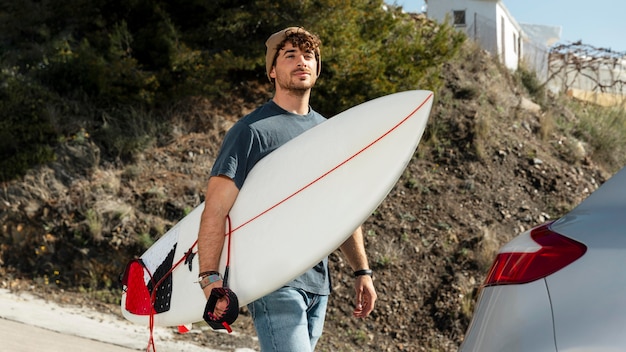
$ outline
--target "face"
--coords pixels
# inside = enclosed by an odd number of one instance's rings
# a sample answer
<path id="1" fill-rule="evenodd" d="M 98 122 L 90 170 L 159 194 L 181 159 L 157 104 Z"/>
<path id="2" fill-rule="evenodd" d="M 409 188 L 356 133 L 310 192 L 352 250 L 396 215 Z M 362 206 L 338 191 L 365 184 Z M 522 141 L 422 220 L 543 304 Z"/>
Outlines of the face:
<path id="1" fill-rule="evenodd" d="M 317 78 L 317 62 L 314 51 L 307 52 L 303 51 L 289 42 L 287 42 L 283 48 L 279 51 L 275 65 L 270 72 L 270 76 L 276 80 L 277 89 L 282 89 L 292 91 L 307 91 L 313 87 Z"/>

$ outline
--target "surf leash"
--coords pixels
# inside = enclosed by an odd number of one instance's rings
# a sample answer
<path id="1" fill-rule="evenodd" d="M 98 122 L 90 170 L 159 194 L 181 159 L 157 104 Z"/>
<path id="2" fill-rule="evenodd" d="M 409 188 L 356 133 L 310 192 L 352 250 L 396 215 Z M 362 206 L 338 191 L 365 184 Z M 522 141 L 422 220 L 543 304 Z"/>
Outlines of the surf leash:
<path id="1" fill-rule="evenodd" d="M 239 312 L 238 296 L 228 287 L 228 279 L 229 275 L 232 231 L 231 219 L 227 215 L 228 231 L 227 258 L 222 287 L 213 289 L 206 304 L 203 318 L 214 330 L 225 329 L 230 333 L 232 332 L 231 324 L 237 319 Z M 146 350 L 148 352 L 156 352 L 156 346 L 154 340 L 155 317 L 156 311 L 155 306 L 157 298 L 157 292 L 165 280 L 170 276 L 177 267 L 184 263 L 189 265 L 191 271 L 191 262 L 193 258 L 198 252 L 193 250 L 197 245 L 197 239 L 179 260 L 156 282 L 153 274 L 140 258 L 130 261 L 122 275 L 121 280 L 126 292 L 129 285 L 129 277 L 131 273 L 133 265 L 139 265 L 142 271 L 147 273 L 150 281 L 153 285 L 153 288 L 149 294 L 149 338 Z M 178 326 L 179 333 L 184 333 L 188 331 L 187 326 Z"/>
<path id="2" fill-rule="evenodd" d="M 149 315 L 149 340 L 146 349 L 147 352 L 151 350 L 151 351 L 156 352 L 156 346 L 154 342 L 154 328 L 155 324 L 154 317 L 156 312 L 154 306 L 156 302 L 156 298 L 158 289 L 166 278 L 168 278 L 177 267 L 182 263 L 187 261 L 189 257 L 195 255 L 195 254 L 192 250 L 195 243 L 184 256 L 179 259 L 155 285 L 154 284 L 150 299 L 152 308 Z M 145 271 L 150 275 L 150 281 L 154 283 L 154 279 L 152 273 L 144 265 Z"/>
<path id="3" fill-rule="evenodd" d="M 213 288 L 209 297 L 204 311 L 203 318 L 213 330 L 225 329 L 228 333 L 232 333 L 232 329 L 230 325 L 237 319 L 239 312 L 239 303 L 238 298 L 234 292 L 228 287 L 228 283 L 230 264 L 231 249 L 232 227 L 230 217 L 227 215 L 228 230 L 227 257 L 222 287 Z"/>
<path id="4" fill-rule="evenodd" d="M 149 338 L 146 350 L 147 352 L 151 351 L 156 352 L 156 347 L 154 341 L 154 333 L 157 293 L 165 280 L 169 278 L 174 270 L 182 263 L 187 263 L 197 253 L 193 251 L 195 244 L 181 258 L 169 268 L 159 280 L 155 282 L 155 278 L 153 274 L 148 268 L 141 258 L 134 259 L 129 262 L 121 278 L 122 283 L 128 299 L 131 288 L 139 289 L 137 282 L 140 281 L 142 282 L 141 286 L 145 289 L 145 298 L 141 297 L 144 293 L 139 293 L 138 302 L 134 303 L 135 308 L 142 312 L 148 313 L 149 317 Z M 149 282 L 153 284 L 151 292 L 143 280 L 144 273 L 147 273 L 149 277 Z M 142 268 L 138 270 L 134 268 Z M 149 302 L 149 306 L 145 303 Z"/>

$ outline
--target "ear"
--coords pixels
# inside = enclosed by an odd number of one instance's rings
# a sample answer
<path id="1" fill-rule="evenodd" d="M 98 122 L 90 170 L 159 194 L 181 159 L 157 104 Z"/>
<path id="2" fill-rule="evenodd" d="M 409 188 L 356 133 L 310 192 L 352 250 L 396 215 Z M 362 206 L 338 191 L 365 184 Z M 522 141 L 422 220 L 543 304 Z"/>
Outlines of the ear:
<path id="1" fill-rule="evenodd" d="M 275 65 L 274 67 L 273 65 L 269 73 L 270 78 L 275 79 L 276 79 Z"/>

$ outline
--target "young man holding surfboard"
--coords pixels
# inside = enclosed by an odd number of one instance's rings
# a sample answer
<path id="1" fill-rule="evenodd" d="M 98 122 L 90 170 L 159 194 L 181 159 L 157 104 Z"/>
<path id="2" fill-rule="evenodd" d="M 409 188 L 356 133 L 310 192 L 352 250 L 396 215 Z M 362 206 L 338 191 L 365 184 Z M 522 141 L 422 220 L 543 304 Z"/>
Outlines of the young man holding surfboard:
<path id="1" fill-rule="evenodd" d="M 325 120 L 322 116 L 309 107 L 310 95 L 321 69 L 320 39 L 302 28 L 290 27 L 273 34 L 267 41 L 266 64 L 267 77 L 275 84 L 275 95 L 271 100 L 237 122 L 226 136 L 209 178 L 198 238 L 200 273 L 213 273 L 213 275 L 199 278 L 207 298 L 212 290 L 222 286 L 222 281 L 214 275 L 218 269 L 226 232 L 225 219 L 234 203 L 248 173 L 259 160 L 294 137 Z M 250 303 L 248 307 L 253 317 L 262 351 L 313 351 L 322 332 L 328 297 L 331 291 L 327 257 L 313 268 L 276 291 Z M 362 232 L 360 226 L 340 247 L 355 272 L 356 307 L 353 312 L 354 317 L 366 318 L 373 309 L 377 296 L 374 288 L 364 246 Z"/>

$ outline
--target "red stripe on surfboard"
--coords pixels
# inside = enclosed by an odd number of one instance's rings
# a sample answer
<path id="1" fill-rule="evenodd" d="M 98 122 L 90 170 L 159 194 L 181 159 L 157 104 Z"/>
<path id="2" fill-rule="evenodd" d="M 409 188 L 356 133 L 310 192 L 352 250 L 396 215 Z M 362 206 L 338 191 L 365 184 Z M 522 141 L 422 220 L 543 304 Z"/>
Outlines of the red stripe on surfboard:
<path id="1" fill-rule="evenodd" d="M 233 229 L 229 232 L 231 234 L 274 209 L 321 180 L 353 159 L 380 141 L 402 125 L 426 104 L 432 97 L 434 93 L 430 93 L 428 97 L 410 113 L 398 123 L 373 141 L 357 152 L 350 156 L 340 163 L 309 183 L 293 193 L 252 218 Z"/>

